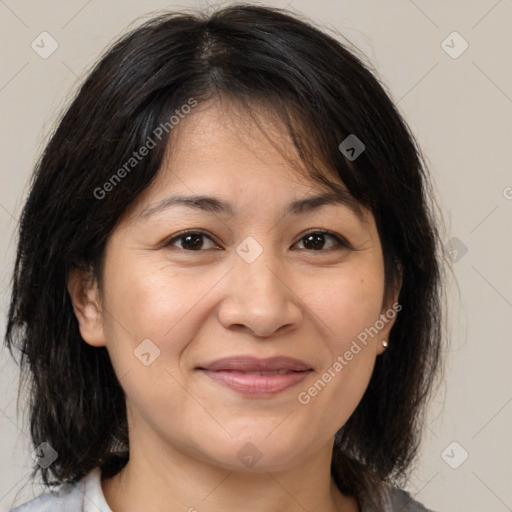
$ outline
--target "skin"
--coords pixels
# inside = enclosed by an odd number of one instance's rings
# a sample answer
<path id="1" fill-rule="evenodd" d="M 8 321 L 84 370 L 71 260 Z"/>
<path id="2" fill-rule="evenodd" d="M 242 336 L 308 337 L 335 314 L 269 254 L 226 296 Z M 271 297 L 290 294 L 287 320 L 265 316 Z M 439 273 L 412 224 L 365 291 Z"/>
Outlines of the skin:
<path id="1" fill-rule="evenodd" d="M 392 320 L 307 404 L 298 403 L 298 393 L 308 390 L 365 329 L 373 325 L 395 300 L 384 305 L 384 270 L 382 249 L 373 216 L 366 210 L 362 221 L 347 205 L 331 204 L 299 215 L 283 214 L 289 202 L 325 191 L 319 184 L 305 181 L 249 118 L 225 103 L 200 104 L 177 126 L 172 148 L 154 183 L 140 195 L 116 227 L 106 246 L 103 289 L 76 270 L 70 273 L 68 286 L 84 342 L 96 347 L 106 346 L 117 376 L 125 392 L 130 436 L 130 461 L 117 476 L 101 482 L 105 498 L 113 511 L 236 511 L 249 508 L 256 512 L 315 510 L 353 512 L 359 510 L 355 499 L 340 493 L 329 475 L 334 435 L 354 411 L 368 384 L 374 365 L 393 324 Z M 305 382 L 267 398 L 246 397 L 215 382 L 194 368 L 215 359 L 235 355 L 266 357 L 283 355 L 301 359 L 313 368 Z M 176 206 L 144 218 L 136 217 L 168 196 L 203 194 L 229 201 L 237 213 L 234 217 Z M 283 128 L 269 114 L 260 120 L 268 137 L 292 153 L 294 149 Z M 147 367 L 133 353 L 143 339 L 150 339 L 161 352 Z M 329 234 L 320 240 L 318 250 L 304 239 L 306 231 L 331 231 L 347 239 L 352 247 L 339 246 Z M 250 264 L 235 249 L 248 237 L 253 237 L 264 251 Z M 262 456 L 250 469 L 239 460 L 236 453 L 250 441 Z M 175 235 L 187 229 L 205 231 L 197 249 Z"/>

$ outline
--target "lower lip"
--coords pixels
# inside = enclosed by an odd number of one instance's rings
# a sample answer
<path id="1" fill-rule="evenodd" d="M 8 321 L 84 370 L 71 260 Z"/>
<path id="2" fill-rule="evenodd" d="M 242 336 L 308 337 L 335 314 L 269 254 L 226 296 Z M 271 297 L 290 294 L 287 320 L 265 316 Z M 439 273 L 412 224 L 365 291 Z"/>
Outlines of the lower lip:
<path id="1" fill-rule="evenodd" d="M 240 393 L 253 396 L 269 396 L 283 391 L 296 385 L 301 382 L 310 374 L 311 370 L 305 371 L 300 371 L 283 374 L 263 375 L 231 371 L 222 371 L 200 370 L 213 380 Z"/>

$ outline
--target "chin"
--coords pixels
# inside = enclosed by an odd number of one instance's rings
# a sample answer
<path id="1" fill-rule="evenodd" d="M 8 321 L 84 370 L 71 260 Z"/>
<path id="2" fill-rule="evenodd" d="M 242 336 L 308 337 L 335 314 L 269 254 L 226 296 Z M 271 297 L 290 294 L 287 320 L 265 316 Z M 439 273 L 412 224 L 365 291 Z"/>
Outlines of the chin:
<path id="1" fill-rule="evenodd" d="M 242 435 L 225 440 L 212 441 L 211 445 L 205 448 L 202 452 L 203 458 L 207 458 L 209 462 L 231 471 L 256 473 L 275 472 L 289 469 L 299 464 L 306 455 L 304 447 L 304 437 L 299 435 L 295 438 L 289 438 L 285 441 L 281 435 L 273 439 L 270 429 L 263 432 L 246 432 Z M 212 453 L 211 446 L 217 446 L 216 450 Z"/>

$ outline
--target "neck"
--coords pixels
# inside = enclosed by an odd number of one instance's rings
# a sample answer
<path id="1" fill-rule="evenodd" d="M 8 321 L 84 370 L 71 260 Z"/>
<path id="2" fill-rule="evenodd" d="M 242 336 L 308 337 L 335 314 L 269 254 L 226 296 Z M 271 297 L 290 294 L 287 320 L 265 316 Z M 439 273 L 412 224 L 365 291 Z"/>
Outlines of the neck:
<path id="1" fill-rule="evenodd" d="M 284 512 L 300 510 L 322 510 L 326 512 L 359 512 L 356 500 L 340 493 L 330 474 L 330 458 L 332 444 L 327 446 L 315 456 L 302 461 L 293 468 L 277 471 L 235 471 L 217 466 L 186 453 L 161 444 L 157 439 L 144 436 L 142 440 L 136 437 L 130 438 L 130 460 L 121 472 L 110 479 L 102 481 L 102 487 L 107 502 L 113 511 L 121 510 L 127 512 L 143 510 L 147 512 L 165 511 L 212 512 L 229 512 L 247 509 L 250 502 L 250 510 L 254 512 Z"/>

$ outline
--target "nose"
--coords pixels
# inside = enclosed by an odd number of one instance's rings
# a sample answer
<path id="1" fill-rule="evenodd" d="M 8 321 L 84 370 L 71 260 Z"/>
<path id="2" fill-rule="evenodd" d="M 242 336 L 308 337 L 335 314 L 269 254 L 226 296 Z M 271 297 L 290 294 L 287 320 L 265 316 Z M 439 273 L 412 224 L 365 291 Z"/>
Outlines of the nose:
<path id="1" fill-rule="evenodd" d="M 225 295 L 218 310 L 218 319 L 226 329 L 249 333 L 253 336 L 264 338 L 283 334 L 299 327 L 303 319 L 301 302 L 290 281 L 289 276 L 269 251 L 264 251 L 255 261 L 249 263 L 240 258 L 236 259 L 235 266 L 229 274 L 225 284 Z"/>

